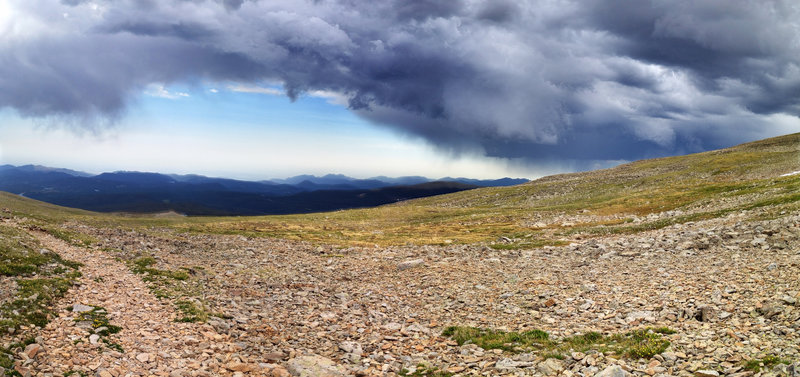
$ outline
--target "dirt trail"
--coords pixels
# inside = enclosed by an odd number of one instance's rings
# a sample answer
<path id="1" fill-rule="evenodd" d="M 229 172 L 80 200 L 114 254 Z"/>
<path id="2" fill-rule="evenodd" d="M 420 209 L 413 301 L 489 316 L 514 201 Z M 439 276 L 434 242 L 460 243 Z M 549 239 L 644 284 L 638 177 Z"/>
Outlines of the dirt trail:
<path id="1" fill-rule="evenodd" d="M 39 234 L 42 244 L 65 258 L 84 263 L 80 281 L 57 306 L 58 317 L 41 332 L 45 352 L 36 355 L 33 376 L 59 376 L 72 369 L 88 376 L 207 376 L 254 375 L 293 376 L 398 375 L 403 368 L 417 375 L 431 375 L 420 364 L 458 376 L 479 375 L 688 377 L 697 376 L 800 376 L 800 215 L 791 213 L 773 220 L 744 221 L 760 213 L 738 213 L 722 218 L 672 226 L 636 234 L 592 238 L 566 246 L 526 250 L 497 250 L 479 245 L 411 246 L 378 249 L 337 249 L 290 241 L 209 234 L 153 234 L 121 229 L 72 228 L 90 235 L 105 252 L 72 247 L 45 234 Z M 515 331 L 542 330 L 557 342 L 595 330 L 606 336 L 624 336 L 643 329 L 664 329 L 667 344 L 642 341 L 619 351 L 601 349 L 605 344 L 559 351 L 559 357 L 545 358 L 546 347 L 518 353 L 482 349 L 474 343 L 460 344 L 442 333 L 449 326 L 468 326 Z M 151 255 L 159 271 L 202 270 L 174 284 L 202 284 L 207 307 L 216 314 L 205 324 L 177 323 L 172 301 L 156 299 L 142 280 L 114 256 L 127 260 Z M 92 322 L 82 329 L 76 313 L 65 309 L 76 304 L 104 307 L 111 325 L 121 326 L 121 332 L 90 341 Z M 648 353 L 643 358 L 629 353 L 640 348 Z"/>
<path id="2" fill-rule="evenodd" d="M 36 234 L 43 246 L 60 254 L 64 258 L 83 263 L 81 278 L 60 302 L 56 310 L 58 317 L 51 321 L 42 332 L 40 342 L 45 348 L 36 358 L 30 369 L 34 376 L 57 376 L 73 371 L 73 375 L 122 376 L 201 376 L 241 374 L 256 375 L 257 364 L 238 358 L 236 345 L 230 342 L 228 335 L 220 335 L 209 325 L 174 322 L 176 315 L 170 301 L 156 299 L 145 283 L 122 263 L 103 253 L 72 246 L 47 234 Z M 71 310 L 74 304 L 105 308 L 107 315 L 96 309 L 83 315 L 86 319 L 106 318 L 110 324 L 122 328 L 118 333 L 92 337 L 92 322 L 75 321 L 82 315 Z"/>

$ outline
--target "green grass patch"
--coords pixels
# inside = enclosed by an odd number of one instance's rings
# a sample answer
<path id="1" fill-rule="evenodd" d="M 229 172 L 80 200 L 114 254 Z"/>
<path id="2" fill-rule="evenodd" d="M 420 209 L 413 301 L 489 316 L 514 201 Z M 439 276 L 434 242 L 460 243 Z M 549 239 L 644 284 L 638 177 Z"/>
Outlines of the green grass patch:
<path id="1" fill-rule="evenodd" d="M 41 267 L 54 262 L 54 257 L 49 253 L 41 253 L 38 251 L 41 246 L 35 238 L 26 232 L 6 225 L 0 224 L 0 275 L 9 276 L 28 276 L 33 274 L 39 272 Z"/>
<path id="2" fill-rule="evenodd" d="M 182 267 L 178 270 L 167 270 L 154 268 L 157 262 L 152 256 L 147 256 L 129 260 L 128 264 L 133 272 L 143 275 L 142 280 L 146 282 L 152 293 L 159 299 L 173 299 L 176 309 L 180 313 L 175 322 L 206 322 L 210 313 L 197 297 L 201 296 L 199 290 L 203 289 L 198 281 L 189 281 L 191 268 Z"/>
<path id="3" fill-rule="evenodd" d="M 78 313 L 74 319 L 75 322 L 90 322 L 92 333 L 100 336 L 100 339 L 108 348 L 113 349 L 119 352 L 124 352 L 123 348 L 117 343 L 111 341 L 107 338 L 113 334 L 118 333 L 123 329 L 119 326 L 111 324 L 108 318 L 108 313 L 105 308 L 98 306 L 93 306 L 93 309 L 89 311 Z"/>
<path id="4" fill-rule="evenodd" d="M 678 332 L 677 331 L 668 327 L 662 326 L 663 327 L 652 328 L 648 328 L 651 330 L 656 333 L 660 334 L 669 335 L 675 334 Z"/>
<path id="5" fill-rule="evenodd" d="M 57 275 L 65 273 L 70 269 L 79 269 L 81 263 L 65 260 L 58 254 L 42 248 L 37 239 L 25 231 L 8 226 L 0 224 L 0 275 L 8 276 Z"/>
<path id="6" fill-rule="evenodd" d="M 63 277 L 44 279 L 17 279 L 18 289 L 14 300 L 4 305 L 0 312 L 0 327 L 18 329 L 24 325 L 31 325 L 42 327 L 47 324 L 52 313 L 51 306 L 57 298 L 62 297 L 73 284 L 74 279 Z"/>
<path id="7" fill-rule="evenodd" d="M 618 352 L 632 358 L 650 358 L 655 355 L 664 352 L 671 343 L 662 337 L 660 333 L 654 332 L 649 329 L 636 330 L 620 335 L 615 335 L 611 337 L 611 343 L 615 345 Z"/>
<path id="8" fill-rule="evenodd" d="M 540 248 L 546 246 L 561 246 L 569 244 L 567 241 L 557 240 L 535 240 L 533 241 L 527 241 L 507 243 L 498 243 L 490 244 L 489 247 L 496 250 L 510 250 L 531 249 Z"/>
<path id="9" fill-rule="evenodd" d="M 559 360 L 563 360 L 566 358 L 563 354 L 554 352 L 546 352 L 541 354 L 544 360 L 545 359 L 554 358 Z"/>
<path id="10" fill-rule="evenodd" d="M 500 349 L 506 351 L 513 351 L 519 348 L 528 348 L 536 346 L 540 347 L 548 343 L 549 334 L 540 330 L 534 330 L 522 332 L 508 332 L 500 330 L 484 329 L 472 327 L 451 326 L 445 329 L 441 335 L 450 337 L 460 345 L 468 343 L 472 343 L 484 349 Z"/>
<path id="11" fill-rule="evenodd" d="M 13 282 L 6 289 L 15 289 L 7 302 L 0 303 L 0 328 L 4 333 L 8 328 L 17 330 L 25 326 L 44 327 L 53 314 L 52 306 L 58 298 L 62 297 L 81 274 L 79 270 L 80 263 L 65 260 L 58 254 L 42 248 L 37 239 L 25 230 L 15 228 L 4 224 L 0 224 L 0 275 L 10 277 Z M 20 349 L 34 341 L 31 337 L 10 345 L 8 349 L 0 348 L 0 367 L 6 368 L 6 375 L 15 375 L 13 370 L 14 356 Z M 30 334 L 26 331 L 19 335 Z"/>
<path id="12" fill-rule="evenodd" d="M 209 314 L 202 306 L 195 303 L 191 301 L 185 300 L 179 300 L 175 302 L 176 307 L 182 316 L 176 319 L 176 322 L 204 322 L 208 320 Z"/>
<path id="13" fill-rule="evenodd" d="M 11 350 L 0 347 L 0 367 L 4 368 L 6 371 L 13 370 L 14 361 L 13 354 Z"/>
<path id="14" fill-rule="evenodd" d="M 590 348 L 596 345 L 602 341 L 604 337 L 601 333 L 595 332 L 589 332 L 584 334 L 575 336 L 569 337 L 562 339 L 562 345 L 564 346 L 559 348 L 566 348 L 578 350 L 582 350 Z"/>
<path id="15" fill-rule="evenodd" d="M 515 250 L 527 248 L 521 244 L 514 243 L 510 243 L 502 244 L 496 243 L 498 244 L 490 244 L 489 247 L 496 250 Z"/>
<path id="16" fill-rule="evenodd" d="M 85 247 L 89 247 L 99 242 L 96 239 L 88 235 L 59 228 L 55 226 L 46 225 L 37 227 L 39 230 L 43 230 L 49 234 L 74 246 Z"/>
<path id="17" fill-rule="evenodd" d="M 91 311 L 78 313 L 78 314 L 73 321 L 82 322 L 86 321 L 91 322 L 91 327 L 94 333 L 102 336 L 106 336 L 120 332 L 123 328 L 111 324 L 107 316 L 108 312 L 103 308 L 95 305 Z"/>
<path id="18" fill-rule="evenodd" d="M 764 369 L 770 369 L 778 364 L 782 364 L 791 365 L 791 361 L 784 359 L 774 355 L 767 355 L 760 359 L 751 359 L 744 363 L 744 369 L 757 373 Z"/>
<path id="19" fill-rule="evenodd" d="M 653 221 L 635 225 L 611 228 L 609 233 L 616 234 L 631 234 L 660 229 L 677 224 L 683 224 L 689 222 L 720 218 L 738 210 L 739 209 L 734 208 L 713 211 L 696 213 L 688 215 L 665 218 Z"/>
<path id="20" fill-rule="evenodd" d="M 459 345 L 472 343 L 484 349 L 499 349 L 510 352 L 521 352 L 538 351 L 544 358 L 564 358 L 564 354 L 570 351 L 576 351 L 585 352 L 589 350 L 595 350 L 606 353 L 610 352 L 614 354 L 635 359 L 642 358 L 649 358 L 666 350 L 671 343 L 662 336 L 675 333 L 674 330 L 664 327 L 639 329 L 621 334 L 604 335 L 597 332 L 592 332 L 560 339 L 550 339 L 547 333 L 539 330 L 532 330 L 524 332 L 508 332 L 500 330 L 484 329 L 472 327 L 452 326 L 445 329 L 441 335 L 454 339 Z"/>
<path id="21" fill-rule="evenodd" d="M 185 271 L 180 271 L 164 270 L 151 267 L 157 263 L 153 257 L 141 257 L 131 262 L 131 269 L 134 273 L 147 275 L 142 280 L 149 281 L 156 281 L 160 277 L 183 281 L 189 278 L 189 274 Z"/>
<path id="22" fill-rule="evenodd" d="M 155 258 L 150 257 L 142 257 L 133 261 L 132 263 L 135 267 L 133 271 L 136 273 L 144 273 L 145 269 L 156 264 Z"/>
<path id="23" fill-rule="evenodd" d="M 800 202 L 800 194 L 794 194 L 792 195 L 785 195 L 759 201 L 745 207 L 747 209 L 753 209 L 772 206 L 776 206 L 795 203 Z"/>
<path id="24" fill-rule="evenodd" d="M 112 349 L 118 352 L 123 353 L 125 352 L 123 347 L 118 343 L 109 341 L 109 340 L 105 338 L 101 338 L 108 348 Z"/>

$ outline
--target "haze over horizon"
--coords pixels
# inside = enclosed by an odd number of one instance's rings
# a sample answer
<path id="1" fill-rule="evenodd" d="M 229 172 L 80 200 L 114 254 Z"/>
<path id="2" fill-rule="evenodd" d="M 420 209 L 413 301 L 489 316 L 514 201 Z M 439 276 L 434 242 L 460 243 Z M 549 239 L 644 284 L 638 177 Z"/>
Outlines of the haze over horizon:
<path id="1" fill-rule="evenodd" d="M 33 164 L 16 165 L 10 164 L 0 164 L 0 168 L 5 168 L 26 170 L 31 167 L 31 171 L 48 172 L 60 172 L 75 176 L 84 177 L 93 177 L 105 174 L 129 173 L 145 175 L 152 174 L 176 177 L 176 179 L 185 178 L 203 177 L 214 179 L 228 179 L 241 180 L 255 182 L 266 182 L 294 184 L 302 182 L 303 180 L 318 181 L 324 181 L 381 180 L 385 182 L 391 182 L 397 179 L 424 179 L 431 182 L 441 178 L 446 178 L 475 181 L 494 181 L 491 179 L 474 179 L 467 177 L 444 176 L 430 177 L 416 175 L 414 176 L 393 176 L 379 175 L 364 177 L 355 177 L 340 173 L 332 172 L 318 175 L 314 174 L 299 174 L 291 176 L 281 177 L 272 177 L 261 179 L 243 179 L 225 176 L 209 176 L 193 173 L 175 173 L 167 171 L 114 170 L 106 171 L 87 171 L 62 167 Z M 507 180 L 525 180 L 525 178 L 503 177 L 498 181 Z M 398 183 L 398 185 L 403 185 L 403 183 Z"/>
<path id="2" fill-rule="evenodd" d="M 125 170 L 202 175 L 252 180 L 338 173 L 358 178 L 419 175 L 429 177 L 460 176 L 472 178 L 537 177 L 554 173 L 602 168 L 633 160 L 711 150 L 800 130 L 800 4 L 787 0 L 762 1 L 514 1 L 498 0 L 353 2 L 348 0 L 268 1 L 228 0 L 170 1 L 0 0 L 0 159 L 0 164 L 35 164 L 93 172 Z"/>

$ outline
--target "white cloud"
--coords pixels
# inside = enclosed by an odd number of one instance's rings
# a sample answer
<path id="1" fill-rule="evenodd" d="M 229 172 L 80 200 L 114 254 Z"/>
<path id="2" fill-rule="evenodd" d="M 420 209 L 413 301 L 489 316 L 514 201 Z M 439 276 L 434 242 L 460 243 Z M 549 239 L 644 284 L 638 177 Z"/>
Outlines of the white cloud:
<path id="1" fill-rule="evenodd" d="M 326 103 L 347 107 L 348 105 L 348 96 L 337 92 L 320 90 L 315 90 L 306 93 L 311 97 L 326 99 Z"/>
<path id="2" fill-rule="evenodd" d="M 237 84 L 228 86 L 228 89 L 235 92 L 245 93 L 262 94 L 280 96 L 284 95 L 284 92 L 278 89 L 270 87 L 265 87 L 250 85 Z"/>
<path id="3" fill-rule="evenodd" d="M 181 98 L 190 97 L 189 93 L 183 92 L 172 92 L 166 89 L 164 85 L 158 84 L 151 84 L 146 88 L 145 94 L 149 96 L 170 99 L 177 99 Z"/>

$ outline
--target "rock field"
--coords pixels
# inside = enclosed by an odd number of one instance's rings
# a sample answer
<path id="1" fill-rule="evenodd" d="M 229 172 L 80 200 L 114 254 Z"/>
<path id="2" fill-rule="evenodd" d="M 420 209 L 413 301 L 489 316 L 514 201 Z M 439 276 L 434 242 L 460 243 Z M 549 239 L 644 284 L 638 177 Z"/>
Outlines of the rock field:
<path id="1" fill-rule="evenodd" d="M 800 215 L 788 213 L 775 220 L 751 221 L 753 213 L 735 213 L 723 218 L 677 225 L 632 235 L 583 237 L 566 246 L 526 250 L 496 250 L 483 245 L 414 246 L 378 248 L 338 248 L 270 239 L 254 239 L 236 235 L 183 234 L 163 228 L 144 233 L 129 230 L 94 228 L 72 223 L 72 229 L 91 235 L 100 242 L 90 248 L 74 247 L 43 233 L 36 233 L 43 245 L 68 259 L 84 263 L 80 280 L 59 303 L 54 318 L 20 354 L 17 370 L 23 375 L 42 376 L 82 375 L 103 376 L 347 376 L 397 375 L 402 370 L 409 375 L 568 376 L 800 376 Z M 441 333 L 446 327 L 455 325 L 518 331 L 540 329 L 556 339 L 592 331 L 611 334 L 647 327 L 667 327 L 674 330 L 667 350 L 650 358 L 636 359 L 596 351 L 569 352 L 562 358 L 545 358 L 541 353 L 485 350 L 473 344 L 460 345 Z M 130 259 L 153 256 L 156 269 L 188 272 L 189 278 L 175 283 L 193 294 L 184 298 L 212 313 L 205 323 L 177 322 L 176 297 L 157 298 L 158 290 L 130 270 Z M 759 371 L 745 368 L 747 361 L 776 357 L 786 362 L 766 365 Z M 120 332 L 104 334 L 106 325 L 119 326 Z"/>

